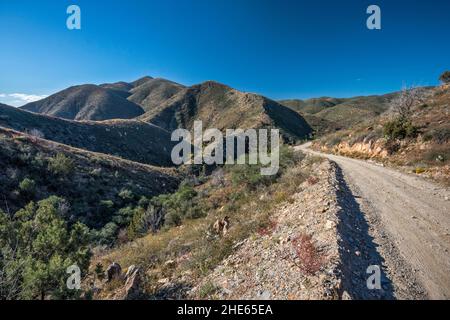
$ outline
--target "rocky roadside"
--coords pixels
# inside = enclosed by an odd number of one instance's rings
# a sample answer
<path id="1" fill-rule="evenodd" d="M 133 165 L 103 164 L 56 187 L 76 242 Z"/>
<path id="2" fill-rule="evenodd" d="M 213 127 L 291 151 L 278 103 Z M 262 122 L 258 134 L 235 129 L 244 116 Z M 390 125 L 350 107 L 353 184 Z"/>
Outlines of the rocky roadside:
<path id="1" fill-rule="evenodd" d="M 287 203 L 273 214 L 270 226 L 242 243 L 235 253 L 228 258 L 191 291 L 190 296 L 195 299 L 278 299 L 297 300 L 320 299 L 339 299 L 342 295 L 341 291 L 339 235 L 337 230 L 339 206 L 336 194 L 338 187 L 335 171 L 335 165 L 326 160 L 313 166 L 311 177 L 298 188 L 299 192 L 294 195 L 292 203 Z"/>

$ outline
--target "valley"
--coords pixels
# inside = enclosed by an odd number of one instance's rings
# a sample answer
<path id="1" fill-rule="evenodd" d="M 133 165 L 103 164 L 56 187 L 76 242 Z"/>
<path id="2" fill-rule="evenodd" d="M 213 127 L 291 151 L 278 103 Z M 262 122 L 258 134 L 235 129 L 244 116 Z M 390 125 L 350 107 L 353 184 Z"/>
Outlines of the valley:
<path id="1" fill-rule="evenodd" d="M 0 164 L 4 169 L 0 175 L 0 228 L 1 232 L 0 298 L 144 299 L 433 299 L 450 298 L 450 280 L 447 275 L 450 225 L 449 216 L 449 119 L 450 88 L 446 85 L 420 88 L 424 98 L 412 105 L 407 116 L 400 118 L 391 105 L 410 91 L 401 91 L 379 96 L 276 101 L 257 94 L 243 92 L 212 80 L 188 87 L 169 80 L 146 76 L 135 81 L 73 86 L 20 108 L 0 104 Z M 180 141 L 171 141 L 174 130 L 183 130 L 185 139 L 199 121 L 205 130 L 214 128 L 221 143 L 227 130 L 280 132 L 279 168 L 271 175 L 262 175 L 268 164 L 260 161 L 235 165 L 228 163 L 195 161 L 195 152 L 209 148 L 203 140 L 197 146 L 195 139 L 181 144 L 186 161 L 173 162 L 172 152 Z M 65 270 L 70 263 L 82 266 L 83 278 L 81 290 L 72 291 L 65 289 Z M 368 269 L 371 265 L 381 268 L 380 289 L 372 290 L 367 287 Z M 60 249 L 39 254 L 43 245 Z M 254 150 L 244 143 L 243 148 L 250 159 Z M 279 144 L 272 138 L 269 144 L 275 149 Z M 274 161 L 275 151 L 265 157 Z"/>

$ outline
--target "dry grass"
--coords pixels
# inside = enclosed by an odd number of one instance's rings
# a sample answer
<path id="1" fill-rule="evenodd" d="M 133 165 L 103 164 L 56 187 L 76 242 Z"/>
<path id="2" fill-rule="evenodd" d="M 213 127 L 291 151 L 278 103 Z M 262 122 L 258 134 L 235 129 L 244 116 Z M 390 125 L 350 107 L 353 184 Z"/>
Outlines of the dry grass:
<path id="1" fill-rule="evenodd" d="M 225 170 L 224 179 L 224 184 L 216 184 L 209 180 L 197 188 L 199 193 L 203 194 L 202 204 L 209 215 L 195 220 L 185 220 L 181 226 L 161 231 L 156 234 L 150 234 L 93 259 L 92 268 L 100 261 L 104 266 L 114 261 L 125 267 L 134 264 L 146 270 L 147 284 L 146 293 L 153 294 L 161 287 L 159 280 L 166 278 L 172 281 L 181 281 L 193 284 L 208 273 L 234 252 L 241 241 L 255 234 L 268 234 L 274 231 L 277 225 L 276 221 L 271 220 L 271 214 L 281 204 L 290 200 L 291 196 L 299 191 L 298 186 L 308 178 L 309 170 L 305 164 L 306 160 L 300 159 L 298 163 L 285 170 L 281 176 L 271 184 L 267 185 L 263 184 L 256 188 L 237 187 L 233 185 L 230 171 Z M 230 222 L 230 228 L 225 236 L 219 236 L 212 231 L 212 226 L 217 219 L 221 219 L 228 215 Z M 165 265 L 168 260 L 174 261 L 175 265 L 169 269 Z M 209 295 L 211 288 L 204 288 Z"/>

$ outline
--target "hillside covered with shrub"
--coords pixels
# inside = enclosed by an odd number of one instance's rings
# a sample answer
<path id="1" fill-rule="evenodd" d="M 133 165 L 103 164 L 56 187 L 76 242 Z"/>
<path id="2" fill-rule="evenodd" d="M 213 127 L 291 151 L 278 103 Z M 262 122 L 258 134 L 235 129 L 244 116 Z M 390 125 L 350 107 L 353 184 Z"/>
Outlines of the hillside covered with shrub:
<path id="1" fill-rule="evenodd" d="M 391 109 L 379 116 L 349 128 L 324 136 L 315 143 L 316 148 L 347 156 L 376 160 L 404 168 L 409 171 L 429 176 L 447 184 L 450 183 L 450 91 L 448 84 L 431 89 L 427 88 L 413 88 L 408 91 L 417 91 L 420 96 L 414 97 L 414 93 L 403 92 L 403 97 L 391 100 Z M 405 107 L 409 110 L 402 110 L 398 105 L 399 99 Z"/>

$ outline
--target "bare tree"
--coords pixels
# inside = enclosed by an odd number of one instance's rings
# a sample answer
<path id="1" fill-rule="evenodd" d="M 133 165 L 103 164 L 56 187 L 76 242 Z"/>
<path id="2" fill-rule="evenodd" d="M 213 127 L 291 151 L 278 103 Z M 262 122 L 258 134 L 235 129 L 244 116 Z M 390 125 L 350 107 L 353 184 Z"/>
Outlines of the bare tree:
<path id="1" fill-rule="evenodd" d="M 408 119 L 412 116 L 413 108 L 419 105 L 424 103 L 428 96 L 428 93 L 426 89 L 422 87 L 414 87 L 416 86 L 407 87 L 405 86 L 402 90 L 399 95 L 392 99 L 390 103 L 390 110 L 396 114 L 401 118 Z"/>
<path id="2" fill-rule="evenodd" d="M 39 130 L 34 128 L 27 133 L 31 136 L 33 142 L 37 142 L 38 139 L 42 139 L 44 138 L 44 134 Z"/>
<path id="3" fill-rule="evenodd" d="M 443 73 L 442 74 L 439 79 L 443 84 L 450 84 L 450 71 L 446 71 Z"/>

